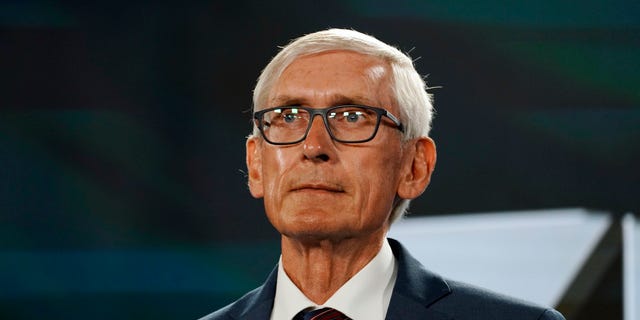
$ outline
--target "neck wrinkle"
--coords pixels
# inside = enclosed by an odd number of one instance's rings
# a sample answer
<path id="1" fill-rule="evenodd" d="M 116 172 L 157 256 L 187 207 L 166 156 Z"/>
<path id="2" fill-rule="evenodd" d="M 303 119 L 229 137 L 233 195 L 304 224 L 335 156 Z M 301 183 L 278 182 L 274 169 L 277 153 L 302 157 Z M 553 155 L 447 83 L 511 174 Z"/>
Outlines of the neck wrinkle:
<path id="1" fill-rule="evenodd" d="M 287 275 L 306 297 L 318 305 L 322 305 L 339 289 L 374 258 L 381 248 L 386 235 L 384 231 L 370 234 L 364 238 L 342 239 L 338 241 L 328 240 L 311 241 L 307 240 L 301 241 L 282 235 L 282 258 L 283 268 Z"/>

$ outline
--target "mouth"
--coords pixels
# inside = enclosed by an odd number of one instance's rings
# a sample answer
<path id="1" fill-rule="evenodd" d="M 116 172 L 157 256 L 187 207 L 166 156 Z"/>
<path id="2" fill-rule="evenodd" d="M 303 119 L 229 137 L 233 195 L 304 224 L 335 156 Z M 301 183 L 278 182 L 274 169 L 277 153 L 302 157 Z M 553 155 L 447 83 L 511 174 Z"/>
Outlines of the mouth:
<path id="1" fill-rule="evenodd" d="M 341 193 L 345 192 L 343 188 L 339 185 L 335 184 L 317 183 L 307 183 L 298 185 L 291 189 L 292 192 L 305 191 L 321 191 L 335 193 Z"/>

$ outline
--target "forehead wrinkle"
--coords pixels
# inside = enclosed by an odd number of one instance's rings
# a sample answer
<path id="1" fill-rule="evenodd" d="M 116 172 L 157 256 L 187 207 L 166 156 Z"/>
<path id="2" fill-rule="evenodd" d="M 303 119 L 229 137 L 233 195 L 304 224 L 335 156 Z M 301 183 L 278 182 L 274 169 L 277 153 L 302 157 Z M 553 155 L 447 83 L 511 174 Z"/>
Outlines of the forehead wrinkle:
<path id="1" fill-rule="evenodd" d="M 367 68 L 358 77 L 365 82 L 369 95 L 365 95 L 358 93 L 347 94 L 340 92 L 322 92 L 312 91 L 312 96 L 305 96 L 305 94 L 297 95 L 291 95 L 287 93 L 282 93 L 277 95 L 270 100 L 271 107 L 289 105 L 308 105 L 310 100 L 312 101 L 318 97 L 318 95 L 323 95 L 328 105 L 324 107 L 346 104 L 356 104 L 372 106 L 383 107 L 380 103 L 384 104 L 389 103 L 388 98 L 390 86 L 388 67 L 384 64 L 377 63 Z"/>
<path id="2" fill-rule="evenodd" d="M 369 97 L 362 95 L 347 95 L 340 93 L 334 93 L 327 95 L 326 100 L 330 102 L 325 107 L 350 104 L 363 105 L 376 106 L 373 104 L 377 104 L 375 97 Z M 279 95 L 275 97 L 271 100 L 272 107 L 278 106 L 295 105 L 308 105 L 306 97 L 296 97 L 284 94 L 285 95 Z"/>

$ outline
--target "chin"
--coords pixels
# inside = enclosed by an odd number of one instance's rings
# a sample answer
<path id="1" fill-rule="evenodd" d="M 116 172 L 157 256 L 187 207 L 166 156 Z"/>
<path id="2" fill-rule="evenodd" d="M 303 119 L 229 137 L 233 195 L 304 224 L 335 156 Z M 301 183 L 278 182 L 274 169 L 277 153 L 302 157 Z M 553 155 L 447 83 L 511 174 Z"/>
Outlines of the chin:
<path id="1" fill-rule="evenodd" d="M 340 241 L 347 238 L 354 238 L 353 232 L 349 231 L 341 230 L 318 230 L 314 231 L 308 230 L 297 230 L 287 233 L 283 233 L 283 235 L 289 238 L 294 239 L 298 241 L 305 242 L 309 242 L 336 241 Z"/>
<path id="2" fill-rule="evenodd" d="M 290 221 L 277 228 L 280 233 L 291 238 L 323 239 L 344 238 L 354 234 L 356 230 L 353 230 L 353 225 L 349 225 L 348 223 L 336 223 L 336 221 L 327 221 L 324 219 L 303 219 L 305 220 Z"/>

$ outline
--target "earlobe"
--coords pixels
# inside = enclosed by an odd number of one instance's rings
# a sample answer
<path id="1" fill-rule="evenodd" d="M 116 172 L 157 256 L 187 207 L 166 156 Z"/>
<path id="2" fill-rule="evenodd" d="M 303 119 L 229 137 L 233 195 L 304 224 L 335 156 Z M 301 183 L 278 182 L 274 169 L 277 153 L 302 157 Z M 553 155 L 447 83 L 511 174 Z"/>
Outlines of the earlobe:
<path id="1" fill-rule="evenodd" d="M 436 149 L 434 141 L 427 137 L 422 137 L 415 140 L 409 148 L 414 148 L 411 150 L 407 150 L 407 157 L 401 178 L 398 190 L 398 197 L 405 199 L 412 199 L 417 197 L 424 192 L 428 185 L 436 163 Z"/>
<path id="2" fill-rule="evenodd" d="M 262 181 L 262 166 L 260 144 L 261 142 L 256 137 L 252 137 L 247 139 L 246 146 L 246 161 L 248 172 L 248 183 L 249 189 L 253 197 L 260 198 L 264 196 L 264 191 Z"/>

